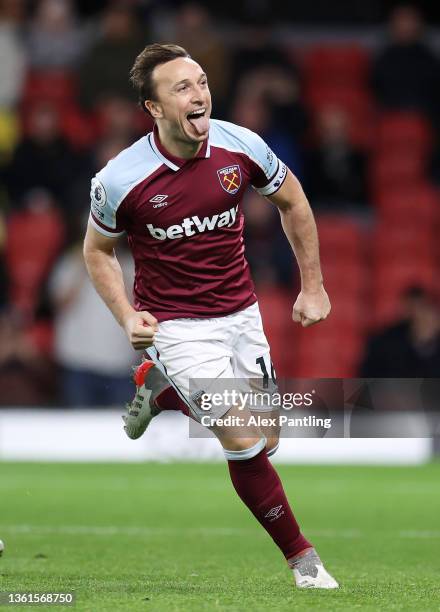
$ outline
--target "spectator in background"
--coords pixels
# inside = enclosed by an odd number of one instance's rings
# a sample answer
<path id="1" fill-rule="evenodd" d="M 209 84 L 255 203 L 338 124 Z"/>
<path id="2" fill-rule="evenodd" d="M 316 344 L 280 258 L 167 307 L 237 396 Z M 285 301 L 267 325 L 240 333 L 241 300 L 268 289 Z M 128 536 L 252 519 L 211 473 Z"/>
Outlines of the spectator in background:
<path id="1" fill-rule="evenodd" d="M 90 281 L 84 265 L 81 242 L 76 243 L 68 250 L 55 267 L 50 283 L 50 293 L 55 310 L 55 328 L 54 357 L 62 369 L 61 376 L 61 402 L 71 406 L 106 406 L 115 404 L 122 405 L 132 392 L 132 383 L 127 374 L 137 359 L 137 355 L 128 342 L 125 333 L 116 323 L 111 314 L 101 301 Z M 118 260 L 124 273 L 126 286 L 132 286 L 134 273 L 132 263 L 128 253 L 118 252 Z"/>
<path id="2" fill-rule="evenodd" d="M 80 102 L 85 109 L 93 109 L 108 97 L 118 96 L 135 102 L 136 98 L 127 77 L 131 67 L 133 57 L 137 55 L 148 41 L 148 36 L 139 26 L 134 9 L 127 4 L 119 2 L 112 2 L 103 14 L 101 18 L 99 39 L 88 51 L 82 62 L 79 73 Z"/>
<path id="3" fill-rule="evenodd" d="M 61 133 L 59 113 L 55 107 L 49 103 L 37 102 L 28 109 L 26 135 L 18 144 L 11 161 L 5 170 L 5 177 L 9 195 L 13 203 L 20 202 L 26 192 L 34 188 L 45 188 L 65 207 L 69 191 L 78 171 L 79 157 L 72 149 Z"/>
<path id="4" fill-rule="evenodd" d="M 81 171 L 77 174 L 75 180 L 69 193 L 69 208 L 73 214 L 73 223 L 70 223 L 69 227 L 72 231 L 71 236 L 79 236 L 82 230 L 78 226 L 78 219 L 82 219 L 84 215 L 89 212 L 90 204 L 90 177 L 94 175 L 107 164 L 110 159 L 112 159 L 132 143 L 131 136 L 129 139 L 125 130 L 117 129 L 104 134 L 96 143 L 93 149 L 89 151 L 84 163 L 81 167 Z"/>
<path id="5" fill-rule="evenodd" d="M 278 154 L 298 177 L 302 179 L 302 155 L 296 139 L 293 133 L 289 131 L 289 124 L 283 121 L 281 94 L 278 107 L 275 103 L 275 98 L 278 94 L 275 85 L 279 76 L 269 71 L 265 75 L 259 73 L 253 73 L 243 78 L 242 85 L 238 90 L 236 99 L 231 111 L 231 120 L 235 123 L 259 133 L 272 149 L 276 150 Z M 279 86 L 279 94 L 285 88 L 289 89 L 289 82 L 281 79 Z M 268 90 L 272 89 L 273 84 L 273 98 L 266 94 Z"/>
<path id="6" fill-rule="evenodd" d="M 372 86 L 377 100 L 385 109 L 418 111 L 438 120 L 439 110 L 440 63 L 437 57 L 427 44 L 424 38 L 424 24 L 419 10 L 414 6 L 404 4 L 398 6 L 392 11 L 389 23 L 389 41 L 373 62 L 372 71 Z"/>
<path id="7" fill-rule="evenodd" d="M 402 307 L 403 315 L 402 319 L 369 339 L 363 362 L 360 369 L 360 376 L 367 378 L 381 377 L 386 378 L 438 378 L 440 371 L 440 310 L 438 305 L 427 291 L 420 287 L 416 286 L 407 289 L 402 296 Z"/>
<path id="8" fill-rule="evenodd" d="M 91 35 L 89 28 L 80 27 L 74 12 L 74 5 L 71 0 L 40 0 L 37 6 L 35 14 L 28 30 L 26 40 L 30 65 L 37 69 L 51 69 L 55 68 L 72 69 L 76 67 L 89 42 Z"/>
<path id="9" fill-rule="evenodd" d="M 300 82 L 298 70 L 295 64 L 287 58 L 279 46 L 275 46 L 271 40 L 271 32 L 269 28 L 260 26 L 251 26 L 242 38 L 233 55 L 231 64 L 234 68 L 231 80 L 230 98 L 233 100 L 249 94 L 250 96 L 264 99 L 271 109 L 273 119 L 276 123 L 278 128 L 287 136 L 298 142 L 302 141 L 307 125 L 307 115 L 300 100 Z"/>
<path id="10" fill-rule="evenodd" d="M 208 10 L 201 3 L 189 2 L 182 5 L 176 16 L 174 40 L 177 44 L 188 50 L 192 58 L 201 65 L 209 76 L 209 86 L 216 105 L 216 116 L 223 117 L 227 104 L 227 97 L 230 74 L 230 58 L 227 45 L 219 38 L 218 29 L 214 28 Z"/>
<path id="11" fill-rule="evenodd" d="M 13 110 L 19 99 L 21 92 L 25 74 L 26 64 L 26 56 L 24 46 L 21 39 L 20 34 L 24 10 L 24 4 L 23 0 L 0 0 L 0 113 L 9 110 Z"/>
<path id="12" fill-rule="evenodd" d="M 274 44 L 272 37 L 272 29 L 267 27 L 267 24 L 261 24 L 255 23 L 249 25 L 243 29 L 242 34 L 234 50 L 232 58 L 232 64 L 234 70 L 231 76 L 233 83 L 233 90 L 241 80 L 244 75 L 252 72 L 258 69 L 265 69 L 274 67 L 281 68 L 291 72 L 296 79 L 298 75 L 296 68 L 287 58 L 278 44 Z"/>
<path id="13" fill-rule="evenodd" d="M 329 107 L 321 111 L 317 119 L 317 132 L 315 145 L 309 150 L 307 155 L 305 188 L 314 207 L 328 210 L 350 208 L 365 204 L 367 200 L 366 187 L 366 162 L 365 155 L 350 144 L 348 131 L 347 118 L 344 112 L 337 108 Z"/>
<path id="14" fill-rule="evenodd" d="M 52 195 L 43 189 L 34 189 L 25 194 L 21 203 L 21 209 L 10 213 L 8 219 L 7 231 L 6 256 L 8 267 L 9 300 L 11 306 L 20 316 L 22 322 L 27 324 L 32 323 L 44 312 L 45 290 L 48 275 L 64 243 L 65 237 L 65 229 L 64 220 Z M 45 313 L 44 318 L 48 318 Z"/>
<path id="15" fill-rule="evenodd" d="M 46 276 L 45 271 L 51 264 L 45 251 L 51 251 L 54 257 L 56 252 L 49 243 L 47 232 L 41 233 L 41 227 L 38 222 L 24 228 L 21 222 L 18 227 L 12 220 L 15 215 L 9 217 L 8 240 L 8 270 L 4 262 L 6 234 L 6 228 L 0 213 L 0 406 L 49 405 L 55 401 L 55 379 L 53 363 L 51 356 L 51 326 L 47 318 L 50 313 L 45 310 L 44 288 Z M 38 280 L 35 289 L 35 303 L 33 309 L 22 309 L 20 304 L 15 301 L 20 291 L 17 285 L 18 279 L 22 283 L 25 291 L 33 292 L 33 281 Z M 29 207 L 43 206 L 44 194 L 29 194 Z M 20 232 L 18 244 L 16 230 Z M 15 228 L 11 231 L 11 221 Z M 18 251 L 14 254 L 14 244 Z M 23 261 L 18 261 L 17 256 Z"/>
<path id="16" fill-rule="evenodd" d="M 30 329 L 23 324 L 13 311 L 4 310 L 0 315 L 0 406 L 48 405 L 53 403 L 55 396 L 55 377 L 52 361 L 40 347 L 33 337 Z"/>
<path id="17" fill-rule="evenodd" d="M 150 131 L 143 126 L 141 131 L 138 120 L 138 113 L 141 112 L 133 102 L 125 98 L 113 95 L 102 102 L 99 109 L 99 133 L 103 139 L 108 139 L 122 140 L 126 142 L 127 147 L 147 132 Z"/>

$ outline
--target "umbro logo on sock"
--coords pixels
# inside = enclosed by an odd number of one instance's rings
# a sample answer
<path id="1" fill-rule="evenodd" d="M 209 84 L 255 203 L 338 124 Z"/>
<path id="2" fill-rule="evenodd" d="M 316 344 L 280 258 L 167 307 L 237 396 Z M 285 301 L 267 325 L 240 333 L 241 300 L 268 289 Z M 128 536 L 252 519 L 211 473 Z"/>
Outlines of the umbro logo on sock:
<path id="1" fill-rule="evenodd" d="M 282 510 L 282 505 L 278 505 L 280 506 L 273 507 L 266 515 L 265 513 L 265 518 L 267 518 L 272 522 L 284 515 L 284 510 Z"/>

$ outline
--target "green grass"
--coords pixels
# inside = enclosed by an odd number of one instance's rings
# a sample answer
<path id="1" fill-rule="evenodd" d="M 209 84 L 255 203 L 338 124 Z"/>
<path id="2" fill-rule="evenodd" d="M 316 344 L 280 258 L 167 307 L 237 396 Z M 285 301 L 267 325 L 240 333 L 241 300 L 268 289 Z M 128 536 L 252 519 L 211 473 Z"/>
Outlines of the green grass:
<path id="1" fill-rule="evenodd" d="M 420 610 L 426 612 L 440 609 L 439 575 L 440 565 L 440 463 L 417 467 L 323 467 L 281 466 L 279 471 L 297 517 L 342 588 L 335 592 L 294 590 L 292 577 L 281 555 L 232 490 L 225 464 L 28 464 L 0 463 L 0 537 L 7 547 L 0 561 L 0 591 L 76 591 L 76 607 L 67 609 L 98 611 L 220 611 L 365 610 Z M 62 608 L 39 606 L 39 610 Z"/>

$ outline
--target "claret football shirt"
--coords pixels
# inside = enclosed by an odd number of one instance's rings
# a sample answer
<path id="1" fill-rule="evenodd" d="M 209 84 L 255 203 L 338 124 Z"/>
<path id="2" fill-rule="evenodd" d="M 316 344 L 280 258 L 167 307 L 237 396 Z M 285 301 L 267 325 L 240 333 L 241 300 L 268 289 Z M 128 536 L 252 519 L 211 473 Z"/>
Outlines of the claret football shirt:
<path id="1" fill-rule="evenodd" d="M 186 160 L 174 157 L 163 148 L 156 128 L 112 159 L 92 180 L 91 195 L 91 222 L 97 231 L 112 238 L 126 232 L 135 262 L 134 298 L 136 310 L 148 310 L 160 321 L 181 318 L 200 318 L 224 316 L 243 309 L 254 303 L 256 298 L 248 264 L 244 256 L 242 199 L 249 184 L 263 195 L 271 195 L 279 189 L 286 177 L 287 168 L 258 135 L 247 129 L 227 122 L 211 119 L 209 135 L 196 157 Z"/>

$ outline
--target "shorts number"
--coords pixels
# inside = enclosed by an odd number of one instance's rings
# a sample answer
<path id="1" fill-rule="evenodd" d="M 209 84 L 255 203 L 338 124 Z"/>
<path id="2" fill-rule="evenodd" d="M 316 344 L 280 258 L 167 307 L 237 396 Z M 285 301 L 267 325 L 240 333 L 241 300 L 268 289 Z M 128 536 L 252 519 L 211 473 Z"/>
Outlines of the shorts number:
<path id="1" fill-rule="evenodd" d="M 256 359 L 256 364 L 259 364 L 261 368 L 263 376 L 263 387 L 264 389 L 268 388 L 269 382 L 269 376 L 264 359 L 264 357 L 260 357 Z M 271 377 L 274 384 L 276 384 L 276 377 L 274 367 L 271 361 Z"/>

